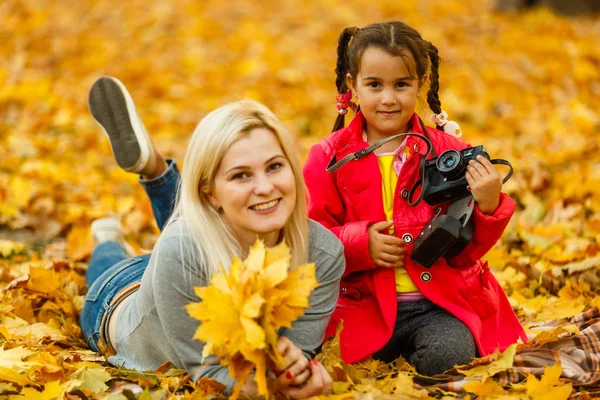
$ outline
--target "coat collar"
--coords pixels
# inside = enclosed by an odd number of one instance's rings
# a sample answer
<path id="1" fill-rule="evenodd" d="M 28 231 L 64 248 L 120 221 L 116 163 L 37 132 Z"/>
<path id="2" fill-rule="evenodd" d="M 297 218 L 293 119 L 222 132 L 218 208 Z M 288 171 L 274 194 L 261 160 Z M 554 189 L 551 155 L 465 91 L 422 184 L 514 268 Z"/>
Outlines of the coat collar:
<path id="1" fill-rule="evenodd" d="M 348 126 L 340 130 L 338 135 L 333 145 L 336 154 L 339 159 L 351 152 L 355 152 L 368 147 L 368 143 L 364 140 L 362 135 L 366 121 L 361 111 L 359 111 L 352 120 Z M 411 154 L 416 154 L 425 155 L 427 152 L 427 145 L 425 141 L 415 136 L 409 136 L 406 144 Z M 422 135 L 424 135 L 418 116 L 415 112 L 411 118 L 411 132 Z"/>

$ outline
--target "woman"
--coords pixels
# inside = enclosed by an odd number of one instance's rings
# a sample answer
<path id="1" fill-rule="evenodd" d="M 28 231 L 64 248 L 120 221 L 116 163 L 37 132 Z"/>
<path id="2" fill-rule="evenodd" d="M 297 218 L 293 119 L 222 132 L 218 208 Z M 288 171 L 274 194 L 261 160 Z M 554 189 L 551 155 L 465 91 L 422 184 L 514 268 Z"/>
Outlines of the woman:
<path id="1" fill-rule="evenodd" d="M 90 107 L 92 114 L 108 135 L 118 164 L 124 169 L 141 175 L 140 180 L 150 198 L 158 225 L 163 231 L 151 255 L 127 258 L 118 221 L 111 219 L 98 220 L 91 224 L 96 243 L 86 277 L 89 289 L 81 316 L 82 330 L 91 348 L 97 351 L 107 349 L 110 363 L 138 370 L 154 370 L 166 361 L 189 371 L 195 379 L 208 376 L 231 388 L 236 384 L 224 368 L 210 357 L 201 365 L 203 342 L 192 339 L 199 322 L 191 318 L 184 309 L 185 304 L 201 300 L 193 293 L 193 287 L 207 284 L 220 265 L 229 266 L 234 255 L 243 258 L 258 237 L 271 247 L 284 239 L 291 249 L 293 267 L 314 261 L 319 285 L 311 294 L 310 307 L 293 325 L 293 329 L 281 329 L 278 346 L 288 364 L 282 371 L 272 371 L 272 389 L 292 398 L 300 398 L 327 393 L 331 386 L 331 379 L 322 365 L 312 359 L 323 340 L 326 326 L 337 301 L 340 279 L 345 267 L 342 244 L 327 229 L 307 218 L 305 188 L 298 159 L 294 153 L 290 136 L 272 113 L 263 105 L 248 100 L 226 105 L 208 114 L 197 127 L 188 146 L 181 178 L 174 160 L 165 160 L 154 148 L 136 112 L 133 101 L 124 86 L 117 79 L 105 77 L 96 82 L 90 92 Z M 252 375 L 241 389 L 249 395 L 257 394 Z M 180 185 L 176 202 L 174 202 L 179 179 Z"/>

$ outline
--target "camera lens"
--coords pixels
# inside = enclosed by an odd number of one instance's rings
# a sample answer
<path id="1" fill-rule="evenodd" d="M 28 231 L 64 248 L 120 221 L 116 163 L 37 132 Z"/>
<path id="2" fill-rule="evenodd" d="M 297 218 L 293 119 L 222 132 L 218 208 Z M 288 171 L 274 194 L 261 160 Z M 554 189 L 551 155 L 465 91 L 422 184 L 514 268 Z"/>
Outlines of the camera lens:
<path id="1" fill-rule="evenodd" d="M 448 168 L 453 167 L 455 163 L 455 159 L 453 158 L 448 158 L 444 160 L 443 165 Z"/>
<path id="2" fill-rule="evenodd" d="M 463 161 L 461 153 L 455 150 L 448 150 L 441 154 L 437 160 L 436 165 L 439 171 L 445 176 L 449 178 L 453 178 L 461 174 L 464 169 L 462 165 L 462 160 Z"/>

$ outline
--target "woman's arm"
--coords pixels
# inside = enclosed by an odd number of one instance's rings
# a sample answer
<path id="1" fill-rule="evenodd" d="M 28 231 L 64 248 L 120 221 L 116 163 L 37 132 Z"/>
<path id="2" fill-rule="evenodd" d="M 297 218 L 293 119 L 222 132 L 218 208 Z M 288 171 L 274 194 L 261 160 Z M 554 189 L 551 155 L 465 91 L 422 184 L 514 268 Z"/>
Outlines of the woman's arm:
<path id="1" fill-rule="evenodd" d="M 309 262 L 315 262 L 316 278 L 319 283 L 318 287 L 313 290 L 310 297 L 310 308 L 292 324 L 292 329 L 286 328 L 281 330 L 280 334 L 287 337 L 298 347 L 303 350 L 308 359 L 314 357 L 317 350 L 323 342 L 327 325 L 337 302 L 340 286 L 340 281 L 345 268 L 345 262 L 342 244 L 334 235 L 321 225 L 309 220 Z"/>
<path id="2" fill-rule="evenodd" d="M 165 354 L 172 362 L 175 357 L 182 367 L 192 374 L 194 381 L 204 376 L 222 382 L 229 390 L 235 386 L 235 382 L 229 375 L 226 368 L 222 367 L 214 357 L 209 357 L 202 363 L 202 353 L 205 343 L 193 338 L 196 330 L 200 325 L 199 321 L 189 316 L 184 306 L 201 300 L 194 294 L 193 287 L 207 285 L 206 281 L 200 272 L 203 261 L 201 253 L 197 250 L 190 236 L 167 234 L 160 237 L 152 256 L 157 264 L 152 281 L 155 305 L 159 320 L 168 342 L 167 351 L 175 354 Z"/>

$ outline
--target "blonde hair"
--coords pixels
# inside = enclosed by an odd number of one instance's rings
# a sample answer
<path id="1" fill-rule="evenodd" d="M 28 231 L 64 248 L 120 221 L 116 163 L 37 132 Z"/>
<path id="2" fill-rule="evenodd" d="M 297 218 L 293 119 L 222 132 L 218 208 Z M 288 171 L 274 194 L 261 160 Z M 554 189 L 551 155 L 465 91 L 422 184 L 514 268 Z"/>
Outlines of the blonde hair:
<path id="1" fill-rule="evenodd" d="M 266 128 L 274 133 L 291 167 L 295 179 L 296 199 L 292 214 L 283 228 L 283 239 L 291 249 L 292 268 L 306 263 L 308 254 L 308 223 L 305 186 L 299 160 L 294 150 L 292 138 L 276 117 L 266 106 L 254 101 L 245 100 L 225 105 L 211 112 L 198 124 L 189 142 L 185 157 L 175 209 L 169 223 L 179 220 L 184 223 L 203 256 L 204 271 L 199 271 L 208 279 L 219 270 L 219 264 L 228 269 L 234 256 L 243 256 L 247 250 L 242 248 L 223 216 L 210 202 L 209 197 L 213 193 L 215 177 L 226 152 L 233 143 L 246 135 L 254 128 Z"/>

